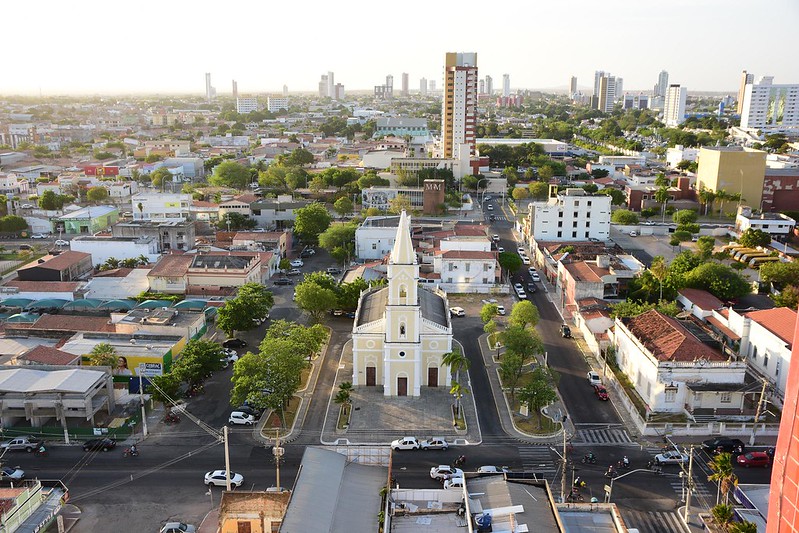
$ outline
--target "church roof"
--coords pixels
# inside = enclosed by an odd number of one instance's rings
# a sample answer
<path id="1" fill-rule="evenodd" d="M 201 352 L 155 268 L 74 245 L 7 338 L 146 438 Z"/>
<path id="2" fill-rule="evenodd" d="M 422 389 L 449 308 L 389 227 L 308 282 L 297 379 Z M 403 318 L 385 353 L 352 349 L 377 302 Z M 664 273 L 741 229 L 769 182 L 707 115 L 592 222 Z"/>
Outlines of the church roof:
<path id="1" fill-rule="evenodd" d="M 410 227 L 410 217 L 403 211 L 400 216 L 394 247 L 391 252 L 390 259 L 390 264 L 406 264 L 408 265 L 417 263 L 416 256 L 411 238 Z"/>
<path id="2" fill-rule="evenodd" d="M 365 293 L 362 297 L 359 314 L 356 318 L 356 326 L 360 326 L 383 318 L 388 299 L 389 287 L 384 287 Z M 418 291 L 422 317 L 432 321 L 442 326 L 447 327 L 447 311 L 443 297 L 419 286 Z"/>

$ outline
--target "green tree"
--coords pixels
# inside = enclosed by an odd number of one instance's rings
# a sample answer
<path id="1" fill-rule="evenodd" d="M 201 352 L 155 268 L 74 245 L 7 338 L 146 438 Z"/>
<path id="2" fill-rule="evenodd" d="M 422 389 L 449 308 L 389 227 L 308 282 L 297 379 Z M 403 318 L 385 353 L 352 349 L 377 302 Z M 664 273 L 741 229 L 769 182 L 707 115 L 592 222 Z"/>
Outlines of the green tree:
<path id="1" fill-rule="evenodd" d="M 291 341 L 295 344 L 297 352 L 304 358 L 311 359 L 314 355 L 318 353 L 328 336 L 327 330 L 319 324 L 311 326 L 306 326 L 296 323 L 281 319 L 273 322 L 267 330 L 265 339 L 287 339 Z"/>
<path id="2" fill-rule="evenodd" d="M 703 236 L 698 238 L 697 243 L 697 248 L 699 256 L 705 261 L 709 260 L 711 258 L 715 244 L 715 237 L 711 236 Z"/>
<path id="3" fill-rule="evenodd" d="M 679 225 L 688 224 L 692 224 L 696 222 L 698 218 L 698 215 L 696 211 L 689 209 L 682 209 L 677 211 L 673 215 L 673 221 Z"/>
<path id="4" fill-rule="evenodd" d="M 692 288 L 705 290 L 722 300 L 728 300 L 740 297 L 751 292 L 751 286 L 741 275 L 728 266 L 720 263 L 703 263 L 685 275 L 685 286 Z"/>
<path id="5" fill-rule="evenodd" d="M 667 186 L 662 186 L 654 193 L 654 198 L 657 203 L 661 204 L 662 221 L 665 222 L 666 210 L 667 203 L 670 199 L 670 193 Z"/>
<path id="6" fill-rule="evenodd" d="M 278 267 L 280 270 L 287 271 L 291 268 L 290 260 L 288 258 L 284 258 L 280 260 Z"/>
<path id="7" fill-rule="evenodd" d="M 523 328 L 536 326 L 540 319 L 539 309 L 529 300 L 523 300 L 514 304 L 509 319 L 509 323 L 513 326 L 517 326 Z"/>
<path id="8" fill-rule="evenodd" d="M 718 504 L 711 508 L 711 515 L 716 525 L 726 530 L 734 516 L 734 512 L 732 506 L 723 504 Z"/>
<path id="9" fill-rule="evenodd" d="M 599 193 L 610 196 L 612 205 L 622 205 L 626 203 L 627 199 L 626 194 L 622 191 L 618 189 L 611 187 L 606 187 L 599 191 Z"/>
<path id="10" fill-rule="evenodd" d="M 109 343 L 102 342 L 95 345 L 90 352 L 88 358 L 88 363 L 93 366 L 105 366 L 116 367 L 117 363 L 117 353 L 115 348 Z"/>
<path id="11" fill-rule="evenodd" d="M 442 361 L 449 369 L 450 374 L 454 371 L 456 375 L 455 382 L 460 386 L 460 370 L 468 371 L 471 364 L 469 360 L 460 350 L 454 349 L 453 351 L 445 353 L 442 357 Z M 461 415 L 460 395 L 456 395 L 456 414 L 459 418 Z"/>
<path id="12" fill-rule="evenodd" d="M 317 322 L 321 320 L 324 315 L 336 307 L 338 300 L 335 290 L 323 287 L 314 280 L 306 279 L 297 286 L 295 291 L 296 295 L 295 302 L 298 308 L 309 314 L 312 319 Z"/>
<path id="13" fill-rule="evenodd" d="M 294 233 L 304 242 L 310 244 L 318 244 L 319 235 L 329 228 L 331 221 L 331 217 L 324 205 L 320 203 L 312 203 L 295 211 L 295 215 Z"/>
<path id="14" fill-rule="evenodd" d="M 485 324 L 493 320 L 494 317 L 498 315 L 498 308 L 497 304 L 489 303 L 483 305 L 481 309 L 480 314 L 481 321 Z"/>
<path id="15" fill-rule="evenodd" d="M 318 238 L 319 245 L 326 250 L 340 263 L 348 263 L 350 259 L 354 257 L 355 251 L 355 233 L 359 224 L 351 223 L 338 223 L 330 225 Z"/>
<path id="16" fill-rule="evenodd" d="M 529 198 L 529 193 L 528 189 L 520 187 L 515 187 L 512 192 L 512 196 L 514 200 L 523 200 Z"/>
<path id="17" fill-rule="evenodd" d="M 357 307 L 361 292 L 369 288 L 369 283 L 361 277 L 359 277 L 349 283 L 344 283 L 340 284 L 337 299 L 338 297 L 338 308 L 348 310 L 355 310 Z"/>
<path id="18" fill-rule="evenodd" d="M 546 182 L 553 178 L 555 174 L 553 168 L 549 165 L 546 165 L 539 167 L 538 172 L 539 177 L 542 181 Z"/>
<path id="19" fill-rule="evenodd" d="M 660 288 L 658 301 L 663 301 L 663 284 L 666 280 L 669 274 L 668 266 L 662 256 L 657 256 L 653 259 L 649 269 L 652 275 L 659 283 L 659 288 Z"/>
<path id="20" fill-rule="evenodd" d="M 245 189 L 251 181 L 251 177 L 250 170 L 245 166 L 235 161 L 226 160 L 222 162 L 214 169 L 214 173 L 208 180 L 211 185 L 223 187 L 228 187 L 240 190 Z"/>
<path id="21" fill-rule="evenodd" d="M 493 320 L 489 320 L 489 321 L 485 323 L 483 328 L 484 332 L 490 335 L 492 340 L 493 340 L 496 333 L 498 329 L 497 323 Z"/>
<path id="22" fill-rule="evenodd" d="M 680 229 L 673 232 L 672 236 L 680 242 L 687 242 L 692 240 L 692 232 Z"/>
<path id="23" fill-rule="evenodd" d="M 506 272 L 507 275 L 511 275 L 517 271 L 521 268 L 523 263 L 521 257 L 515 253 L 507 252 L 501 252 L 498 257 L 498 260 L 502 269 Z"/>
<path id="24" fill-rule="evenodd" d="M 717 503 L 719 503 L 719 493 L 725 505 L 729 503 L 729 493 L 733 487 L 737 478 L 734 473 L 733 466 L 732 455 L 726 452 L 722 452 L 715 455 L 708 465 L 713 473 L 708 476 L 708 481 L 713 481 L 718 484 Z"/>
<path id="25" fill-rule="evenodd" d="M 223 307 L 219 308 L 217 319 L 217 326 L 230 337 L 237 331 L 247 331 L 257 327 L 257 321 L 265 317 L 275 302 L 272 293 L 259 283 L 250 282 L 240 286 L 236 297 L 227 301 Z"/>
<path id="26" fill-rule="evenodd" d="M 528 187 L 530 193 L 530 197 L 535 200 L 546 200 L 549 194 L 549 184 L 544 182 L 537 181 L 535 182 L 531 182 Z"/>
<path id="27" fill-rule="evenodd" d="M 58 210 L 62 208 L 64 203 L 63 196 L 60 195 L 51 190 L 45 190 L 39 198 L 38 203 L 41 208 L 45 210 Z"/>
<path id="28" fill-rule="evenodd" d="M 339 389 L 334 398 L 334 402 L 339 405 L 344 404 L 349 404 L 351 401 L 351 394 L 353 387 L 352 383 L 348 381 L 344 381 L 339 385 Z"/>
<path id="29" fill-rule="evenodd" d="M 0 231 L 7 232 L 16 232 L 24 230 L 28 228 L 28 224 L 23 217 L 12 215 L 8 215 L 6 216 L 0 217 Z"/>
<path id="30" fill-rule="evenodd" d="M 99 186 L 90 188 L 87 192 L 87 200 L 94 203 L 98 203 L 106 200 L 109 196 L 108 189 Z"/>
<path id="31" fill-rule="evenodd" d="M 789 263 L 779 262 L 774 262 L 763 264 L 760 268 L 760 277 L 763 281 L 775 284 L 780 289 L 788 285 L 799 286 L 799 262 L 794 261 Z"/>
<path id="32" fill-rule="evenodd" d="M 769 245 L 771 242 L 771 236 L 763 230 L 751 228 L 748 228 L 742 233 L 738 239 L 739 244 L 748 248 L 764 247 Z"/>
<path id="33" fill-rule="evenodd" d="M 701 205 L 704 207 L 704 214 L 707 215 L 708 214 L 708 210 L 712 210 L 712 206 L 717 196 L 715 192 L 702 186 L 697 194 Z"/>
<path id="34" fill-rule="evenodd" d="M 650 218 L 656 215 L 658 212 L 656 209 L 652 208 L 643 208 L 640 212 L 640 216 L 648 220 Z"/>
<path id="35" fill-rule="evenodd" d="M 257 221 L 243 214 L 234 212 L 226 212 L 224 217 L 217 222 L 217 228 L 221 230 L 236 231 L 246 229 L 254 229 L 257 225 Z"/>
<path id="36" fill-rule="evenodd" d="M 154 187 L 159 187 L 162 191 L 165 182 L 169 182 L 173 181 L 174 177 L 167 167 L 159 167 L 150 173 L 150 178 L 151 182 Z"/>
<path id="37" fill-rule="evenodd" d="M 353 202 L 347 197 L 345 196 L 340 198 L 334 203 L 333 207 L 336 212 L 341 216 L 343 216 L 353 212 Z"/>
<path id="38" fill-rule="evenodd" d="M 728 529 L 729 533 L 757 533 L 758 531 L 757 525 L 755 523 L 748 521 L 741 522 L 734 522 L 730 524 Z"/>
<path id="39" fill-rule="evenodd" d="M 410 212 L 412 207 L 410 200 L 406 195 L 402 194 L 398 194 L 393 198 L 389 202 L 388 212 L 394 214 L 399 214 L 403 211 Z"/>
<path id="40" fill-rule="evenodd" d="M 504 354 L 500 363 L 499 372 L 504 387 L 509 387 L 512 401 L 515 397 L 515 391 L 524 368 L 526 361 L 524 356 L 514 352 L 506 351 Z"/>
<path id="41" fill-rule="evenodd" d="M 147 377 L 150 383 L 145 389 L 146 393 L 150 395 L 152 400 L 163 404 L 166 414 L 170 414 L 174 401 L 180 399 L 182 381 L 175 373 L 171 372 L 165 374 Z"/>
<path id="42" fill-rule="evenodd" d="M 611 304 L 611 318 L 628 318 L 637 316 L 650 310 L 655 309 L 668 316 L 676 316 L 680 310 L 675 302 L 669 301 L 662 301 L 657 304 L 653 303 L 639 302 L 629 300 Z"/>
<path id="43" fill-rule="evenodd" d="M 172 372 L 175 376 L 193 386 L 200 383 L 212 372 L 218 370 L 222 367 L 222 360 L 224 356 L 221 345 L 215 342 L 204 339 L 195 339 L 188 342 L 180 354 L 180 356 L 173 366 Z"/>
<path id="44" fill-rule="evenodd" d="M 799 305 L 799 286 L 794 285 L 790 285 L 784 287 L 779 293 L 771 296 L 776 306 L 781 307 L 787 307 L 791 309 L 796 309 Z"/>
<path id="45" fill-rule="evenodd" d="M 520 403 L 527 404 L 529 411 L 539 413 L 541 409 L 557 400 L 557 396 L 556 392 L 552 386 L 547 372 L 541 368 L 537 368 L 532 373 L 532 379 L 528 385 L 519 390 L 519 399 Z M 540 417 L 537 417 L 539 430 L 541 428 Z"/>
<path id="46" fill-rule="evenodd" d="M 612 212 L 611 220 L 613 223 L 625 225 L 635 225 L 639 223 L 639 219 L 638 215 L 631 211 L 626 209 L 619 209 Z"/>
<path id="47" fill-rule="evenodd" d="M 312 164 L 315 160 L 314 155 L 309 151 L 305 149 L 300 147 L 293 150 L 285 160 L 285 164 L 292 166 L 296 166 L 303 167 L 307 165 Z"/>

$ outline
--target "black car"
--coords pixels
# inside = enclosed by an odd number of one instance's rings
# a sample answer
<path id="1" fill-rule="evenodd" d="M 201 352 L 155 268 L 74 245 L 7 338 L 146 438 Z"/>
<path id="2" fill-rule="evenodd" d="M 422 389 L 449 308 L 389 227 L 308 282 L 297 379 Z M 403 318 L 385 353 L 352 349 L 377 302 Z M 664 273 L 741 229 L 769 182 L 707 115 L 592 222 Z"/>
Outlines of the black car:
<path id="1" fill-rule="evenodd" d="M 236 338 L 231 338 L 226 340 L 221 344 L 225 348 L 239 348 L 247 346 L 247 342 L 243 340 Z"/>
<path id="2" fill-rule="evenodd" d="M 496 221 L 496 216 L 494 215 L 490 215 L 489 217 L 489 221 Z"/>
<path id="3" fill-rule="evenodd" d="M 531 282 L 527 284 L 527 292 L 531 293 L 535 293 L 537 291 L 536 284 L 532 282 Z"/>
<path id="4" fill-rule="evenodd" d="M 702 443 L 702 448 L 707 451 L 713 453 L 719 450 L 730 453 L 734 452 L 743 453 L 745 450 L 745 444 L 739 439 L 720 437 L 704 440 Z"/>
<path id="5" fill-rule="evenodd" d="M 565 338 L 571 338 L 571 331 L 568 325 L 564 324 L 563 323 L 560 327 L 560 332 L 562 337 Z"/>
<path id="6" fill-rule="evenodd" d="M 246 405 L 243 405 L 236 408 L 235 410 L 243 413 L 251 415 L 256 418 L 259 418 L 261 415 L 261 411 L 250 406 Z"/>
<path id="7" fill-rule="evenodd" d="M 116 440 L 109 438 L 97 438 L 99 439 L 94 439 L 84 442 L 82 446 L 83 451 L 97 451 L 99 450 L 105 452 L 115 448 L 116 446 Z"/>
<path id="8" fill-rule="evenodd" d="M 293 285 L 293 281 L 291 279 L 287 278 L 279 278 L 272 283 L 277 286 L 284 285 Z"/>

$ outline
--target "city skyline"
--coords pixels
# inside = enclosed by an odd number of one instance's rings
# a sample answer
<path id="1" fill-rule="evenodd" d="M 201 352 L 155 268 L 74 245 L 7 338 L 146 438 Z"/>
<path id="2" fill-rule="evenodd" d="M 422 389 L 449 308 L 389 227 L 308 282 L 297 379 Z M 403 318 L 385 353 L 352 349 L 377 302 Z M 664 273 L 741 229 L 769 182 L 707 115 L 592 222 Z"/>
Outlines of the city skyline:
<path id="1" fill-rule="evenodd" d="M 463 27 L 473 27 L 473 11 L 411 0 L 408 8 L 392 15 L 392 26 L 414 29 L 421 8 L 427 20 L 449 20 L 424 39 L 412 39 L 401 48 L 370 47 L 361 32 L 336 31 L 330 43 L 320 46 L 328 29 L 348 27 L 349 16 L 359 16 L 365 29 L 384 22 L 364 0 L 352 0 L 345 11 L 333 4 L 318 4 L 311 18 L 291 24 L 268 23 L 297 17 L 290 4 L 248 4 L 248 20 L 263 20 L 273 48 L 265 48 L 260 31 L 234 32 L 235 42 L 224 42 L 224 29 L 242 24 L 240 10 L 217 10 L 212 17 L 190 15 L 193 4 L 183 1 L 165 3 L 143 0 L 135 11 L 88 0 L 78 12 L 73 5 L 47 0 L 35 25 L 9 24 L 6 31 L 7 42 L 26 42 L 25 53 L 7 54 L 0 79 L 0 95 L 120 94 L 157 93 L 204 94 L 203 73 L 210 72 L 215 80 L 238 80 L 239 94 L 280 93 L 285 83 L 292 92 L 315 92 L 321 74 L 332 70 L 349 91 L 369 91 L 387 72 L 398 78 L 407 72 L 414 88 L 422 77 L 440 84 L 444 77 L 440 59 L 445 53 L 472 50 L 481 56 L 481 73 L 497 78 L 510 73 L 512 89 L 567 89 L 569 76 L 577 76 L 579 88 L 589 87 L 594 71 L 605 70 L 624 78 L 627 92 L 650 91 L 662 69 L 693 91 L 737 92 L 742 69 L 759 76 L 773 76 L 776 83 L 799 83 L 799 65 L 777 51 L 794 49 L 797 42 L 790 24 L 799 18 L 799 6 L 790 0 L 771 0 L 756 7 L 743 0 L 707 0 L 701 3 L 677 0 L 664 12 L 654 1 L 609 0 L 601 4 L 580 0 L 575 3 L 520 4 L 509 18 L 506 11 L 480 13 L 480 26 L 491 31 L 491 39 L 484 31 L 464 32 Z M 164 31 L 154 40 L 143 30 L 157 21 L 184 21 L 191 18 L 190 31 Z M 760 47 L 736 46 L 735 40 L 767 34 L 773 54 L 763 54 Z M 34 14 L 28 4 L 11 4 L 4 9 L 8 20 L 30 20 Z M 65 33 L 76 31 L 73 22 L 84 28 L 105 27 L 111 37 L 87 38 Z M 220 96 L 231 95 L 230 82 L 218 83 Z M 598 19 L 612 15 L 612 24 L 597 26 Z M 231 55 L 230 46 L 251 52 Z M 53 59 L 52 42 L 58 42 L 57 60 Z M 31 39 L 31 30 L 50 39 Z M 529 26 L 530 20 L 538 21 L 534 32 Z M 132 27 L 130 45 L 124 37 Z"/>

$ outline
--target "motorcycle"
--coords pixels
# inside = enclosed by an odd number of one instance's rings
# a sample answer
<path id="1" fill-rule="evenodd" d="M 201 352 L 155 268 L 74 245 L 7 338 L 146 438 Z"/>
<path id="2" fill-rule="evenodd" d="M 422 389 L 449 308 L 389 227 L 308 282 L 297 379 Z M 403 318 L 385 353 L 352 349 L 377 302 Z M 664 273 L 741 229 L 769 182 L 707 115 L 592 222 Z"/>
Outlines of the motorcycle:
<path id="1" fill-rule="evenodd" d="M 596 462 L 596 457 L 593 453 L 589 453 L 589 454 L 584 455 L 582 459 L 581 458 L 581 463 L 586 464 L 586 463 L 595 464 Z"/>
<path id="2" fill-rule="evenodd" d="M 612 479 L 616 478 L 618 476 L 618 472 L 612 467 L 610 467 L 604 474 L 606 478 Z"/>
<path id="3" fill-rule="evenodd" d="M 579 477 L 576 477 L 573 483 L 573 488 L 576 489 L 581 488 L 585 488 L 588 484 Z"/>
<path id="4" fill-rule="evenodd" d="M 466 461 L 465 455 L 460 455 L 462 456 L 457 457 L 454 462 L 454 466 L 459 467 L 465 465 Z"/>
<path id="5" fill-rule="evenodd" d="M 123 452 L 123 457 L 129 457 L 127 456 L 136 457 L 139 455 L 139 451 L 137 449 L 133 448 L 126 448 Z"/>
<path id="6" fill-rule="evenodd" d="M 49 452 L 44 448 L 46 447 L 42 446 L 40 447 L 34 451 L 34 455 L 38 457 L 47 457 Z"/>
<path id="7" fill-rule="evenodd" d="M 173 413 L 168 413 L 164 418 L 164 423 L 168 425 L 174 424 L 175 423 L 179 423 L 181 419 L 179 416 Z"/>

